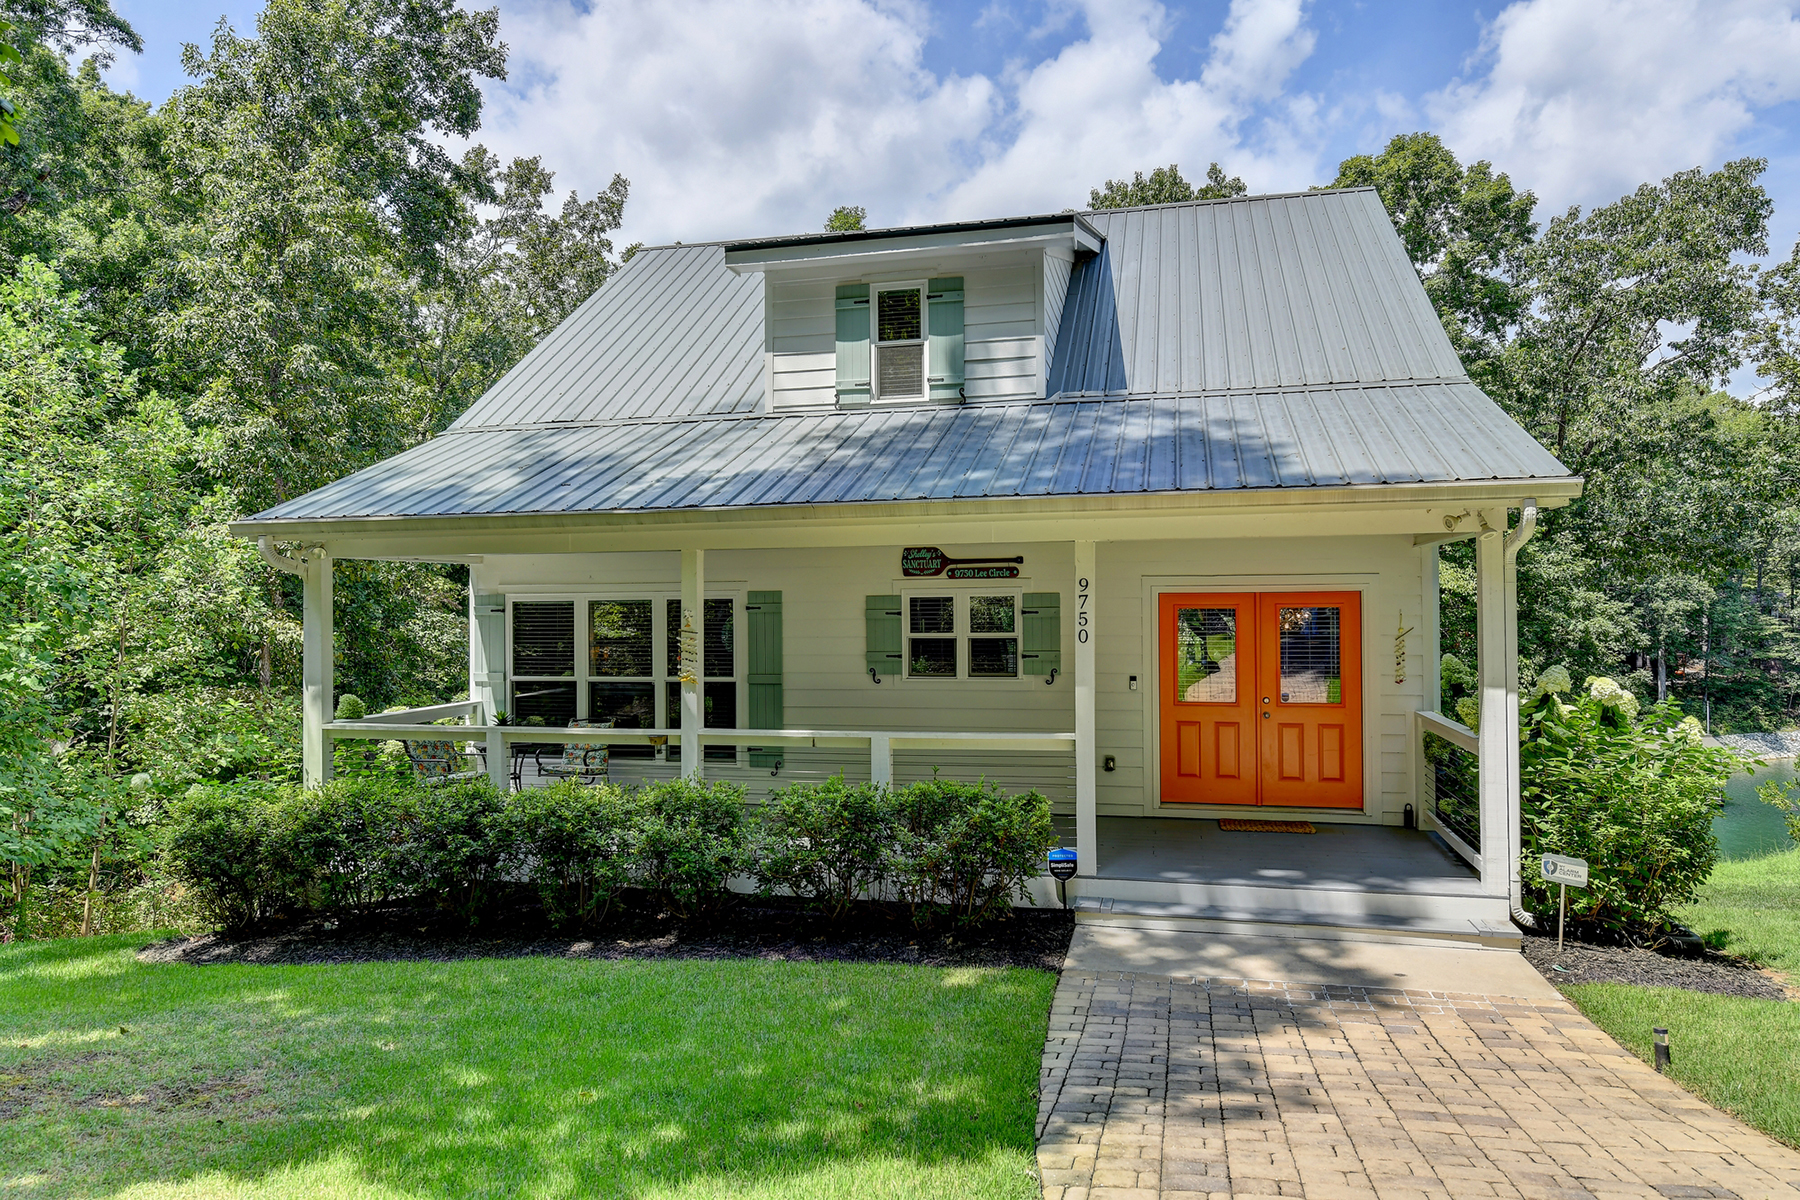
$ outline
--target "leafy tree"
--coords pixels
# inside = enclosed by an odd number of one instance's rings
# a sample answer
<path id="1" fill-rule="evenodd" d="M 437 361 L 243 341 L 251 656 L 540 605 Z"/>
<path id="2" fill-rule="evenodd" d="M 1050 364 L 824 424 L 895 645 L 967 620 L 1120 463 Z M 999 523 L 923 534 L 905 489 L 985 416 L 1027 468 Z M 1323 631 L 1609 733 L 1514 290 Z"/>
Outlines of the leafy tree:
<path id="1" fill-rule="evenodd" d="M 1132 181 L 1107 180 L 1103 188 L 1090 190 L 1090 208 L 1097 210 L 1226 198 L 1245 194 L 1247 189 L 1242 178 L 1228 178 L 1217 162 L 1209 163 L 1206 184 L 1196 187 L 1183 178 L 1177 164 L 1154 168 L 1147 178 L 1142 172 L 1135 172 Z"/>
<path id="2" fill-rule="evenodd" d="M 838 206 L 829 216 L 823 229 L 828 232 L 854 232 L 864 230 L 867 213 L 863 206 Z"/>
<path id="3" fill-rule="evenodd" d="M 7 72 L 8 64 L 23 63 L 23 58 L 7 37 L 13 27 L 10 22 L 0 21 L 0 87 L 12 88 L 14 80 Z M 16 126 L 18 114 L 17 107 L 10 98 L 0 95 L 0 143 L 12 146 L 18 146 L 19 138 Z"/>
<path id="4" fill-rule="evenodd" d="M 1513 283 L 1519 253 L 1532 243 L 1538 229 L 1532 218 L 1537 198 L 1530 192 L 1516 192 L 1507 174 L 1497 174 L 1485 159 L 1464 168 L 1434 133 L 1396 135 L 1378 155 L 1358 155 L 1342 162 L 1331 187 L 1375 187 L 1454 342 L 1466 361 L 1492 356 L 1520 315 L 1523 297 Z"/>

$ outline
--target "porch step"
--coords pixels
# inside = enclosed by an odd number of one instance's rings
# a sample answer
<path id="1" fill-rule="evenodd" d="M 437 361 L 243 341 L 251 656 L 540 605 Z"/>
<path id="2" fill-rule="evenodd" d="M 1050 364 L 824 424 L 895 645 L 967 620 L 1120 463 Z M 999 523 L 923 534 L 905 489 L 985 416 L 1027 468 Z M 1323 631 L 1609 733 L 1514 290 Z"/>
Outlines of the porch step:
<path id="1" fill-rule="evenodd" d="M 1431 917 L 1367 913 L 1346 914 L 1289 909 L 1261 908 L 1248 909 L 1084 896 L 1070 899 L 1077 923 L 1105 924 L 1127 928 L 1231 934 L 1258 934 L 1326 940 L 1401 943 L 1429 942 L 1441 945 L 1518 951 L 1522 945 L 1522 934 L 1510 923 L 1481 918 Z"/>
<path id="2" fill-rule="evenodd" d="M 1475 878 L 1430 878 L 1362 884 L 1301 878 L 1267 880 L 1241 877 L 1170 879 L 1121 878 L 1105 875 L 1076 878 L 1067 888 L 1072 903 L 1077 897 L 1097 896 L 1123 902 L 1237 912 L 1289 911 L 1325 918 L 1396 918 L 1504 922 L 1507 916 L 1506 899 L 1483 894 Z"/>

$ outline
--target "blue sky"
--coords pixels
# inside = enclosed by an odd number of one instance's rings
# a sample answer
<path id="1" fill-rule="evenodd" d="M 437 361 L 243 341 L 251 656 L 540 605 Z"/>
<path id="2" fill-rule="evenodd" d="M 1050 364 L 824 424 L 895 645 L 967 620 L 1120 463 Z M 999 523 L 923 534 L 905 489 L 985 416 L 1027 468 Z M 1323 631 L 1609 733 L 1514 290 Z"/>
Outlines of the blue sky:
<path id="1" fill-rule="evenodd" d="M 1800 232 L 1800 28 L 1794 3 L 1774 0 L 1518 0 L 1504 4 L 1266 0 L 1158 4 L 1143 0 L 990 0 L 980 3 L 925 3 L 918 0 L 585 0 L 502 0 L 502 32 L 512 49 L 510 80 L 490 87 L 485 142 L 503 155 L 540 154 L 562 184 L 589 194 L 620 170 L 634 183 L 625 235 L 651 242 L 765 234 L 817 227 L 834 204 L 863 203 L 880 225 L 1080 206 L 1091 186 L 1134 169 L 1177 160 L 1192 179 L 1214 158 L 1261 192 L 1327 182 L 1340 159 L 1409 129 L 1437 129 L 1466 160 L 1485 157 L 1541 196 L 1540 214 L 1611 200 L 1641 181 L 1751 153 L 1771 158 L 1775 249 L 1784 255 Z M 260 5 L 220 0 L 118 0 L 148 45 L 113 69 L 114 82 L 159 102 L 181 83 L 180 43 L 206 40 L 221 14 L 248 30 Z"/>

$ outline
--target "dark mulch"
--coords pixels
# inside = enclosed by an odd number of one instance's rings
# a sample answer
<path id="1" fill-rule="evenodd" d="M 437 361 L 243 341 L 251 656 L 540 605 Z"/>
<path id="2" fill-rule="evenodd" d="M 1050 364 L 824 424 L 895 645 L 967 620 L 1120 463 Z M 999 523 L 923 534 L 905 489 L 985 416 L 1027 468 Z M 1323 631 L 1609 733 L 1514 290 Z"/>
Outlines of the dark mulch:
<path id="1" fill-rule="evenodd" d="M 534 910 L 521 909 L 472 931 L 420 910 L 393 909 L 356 921 L 313 919 L 289 927 L 251 932 L 225 932 L 152 944 L 139 953 L 143 962 L 212 963 L 314 964 L 536 956 L 595 959 L 754 958 L 777 961 L 891 962 L 928 966 L 1024 967 L 1060 971 L 1073 929 L 1072 913 L 1054 910 L 1015 909 L 1011 918 L 976 928 L 915 928 L 902 910 L 884 905 L 859 905 L 855 915 L 835 924 L 789 901 L 743 900 L 710 919 L 683 921 L 671 915 L 639 909 L 613 913 L 597 929 L 574 934 L 547 928 Z"/>
<path id="2" fill-rule="evenodd" d="M 1524 954 L 1546 979 L 1557 985 L 1584 983 L 1615 983 L 1678 988 L 1714 994 L 1777 1000 L 1788 999 L 1788 990 L 1776 978 L 1741 959 L 1709 950 L 1683 953 L 1623 945 L 1596 944 L 1569 940 L 1559 954 L 1556 937 L 1527 932 L 1524 937 Z"/>

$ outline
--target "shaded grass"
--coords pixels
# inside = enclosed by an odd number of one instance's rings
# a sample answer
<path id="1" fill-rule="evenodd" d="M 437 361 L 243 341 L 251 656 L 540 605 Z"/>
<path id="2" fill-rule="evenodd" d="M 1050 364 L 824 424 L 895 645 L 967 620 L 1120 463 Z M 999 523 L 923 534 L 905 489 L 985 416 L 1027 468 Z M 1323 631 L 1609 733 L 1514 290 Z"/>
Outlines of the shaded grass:
<path id="1" fill-rule="evenodd" d="M 1788 1144 L 1800 1148 L 1800 1017 L 1800 1004 L 1706 994 L 1672 988 L 1649 988 L 1618 984 L 1583 984 L 1563 989 L 1584 1013 L 1623 1046 L 1648 1063 L 1653 1061 L 1652 1028 L 1659 1026 L 1669 1029 L 1672 1077 L 1712 1105 Z"/>
<path id="2" fill-rule="evenodd" d="M 1045 972 L 747 960 L 602 962 L 545 958 L 292 967 L 143 965 L 132 956 L 141 935 L 0 946 L 0 1190 L 23 1195 L 422 1197 L 480 1196 L 1025 1197 L 1037 1192 L 1032 1136 L 1038 1066 L 1054 977 Z"/>
<path id="3" fill-rule="evenodd" d="M 1697 933 L 1713 948 L 1736 954 L 1791 975 L 1800 976 L 1800 848 L 1757 858 L 1719 862 L 1697 902 L 1674 911 L 1677 918 Z"/>

